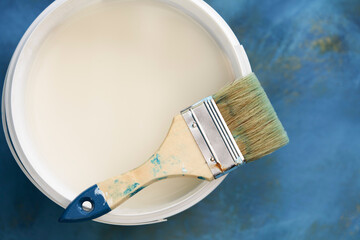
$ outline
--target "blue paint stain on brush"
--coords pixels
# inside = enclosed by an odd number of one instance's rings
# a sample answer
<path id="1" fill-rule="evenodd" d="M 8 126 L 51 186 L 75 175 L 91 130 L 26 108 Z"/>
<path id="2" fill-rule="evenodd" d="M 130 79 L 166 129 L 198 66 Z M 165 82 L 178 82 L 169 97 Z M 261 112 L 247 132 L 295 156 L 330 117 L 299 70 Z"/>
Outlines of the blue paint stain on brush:
<path id="1" fill-rule="evenodd" d="M 144 187 L 140 187 L 138 188 L 133 192 L 129 194 L 129 197 L 131 197 L 143 189 L 144 189 Z"/>
<path id="2" fill-rule="evenodd" d="M 162 180 L 168 178 L 166 176 L 164 177 L 157 178 L 157 180 Z"/>
<path id="3" fill-rule="evenodd" d="M 133 184 L 128 186 L 127 188 L 123 193 L 123 195 L 129 194 L 131 192 L 139 185 L 139 183 L 135 183 Z"/>
<path id="4" fill-rule="evenodd" d="M 153 168 L 153 176 L 155 176 L 159 173 L 162 168 L 160 159 L 160 155 L 158 154 L 154 154 L 156 155 L 153 155 L 151 160 L 149 161 L 154 165 Z"/>
<path id="5" fill-rule="evenodd" d="M 156 155 L 153 155 L 151 162 L 152 163 L 155 165 L 160 165 L 159 155 L 160 156 L 159 154 L 154 154 Z"/>

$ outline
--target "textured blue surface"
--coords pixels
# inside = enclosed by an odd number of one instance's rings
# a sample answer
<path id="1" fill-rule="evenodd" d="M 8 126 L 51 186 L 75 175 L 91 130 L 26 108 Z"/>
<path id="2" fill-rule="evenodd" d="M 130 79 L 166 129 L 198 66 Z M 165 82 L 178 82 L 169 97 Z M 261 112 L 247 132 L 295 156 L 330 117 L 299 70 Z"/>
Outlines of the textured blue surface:
<path id="1" fill-rule="evenodd" d="M 30 183 L 12 158 L 1 131 L 0 142 L 0 174 L 1 178 L 0 217 L 0 239 L 185 239 L 360 239 L 360 7 L 359 0 L 337 1 L 319 0 L 315 1 L 219 0 L 206 1 L 219 12 L 229 24 L 246 49 L 254 71 L 262 83 L 288 132 L 291 141 L 290 145 L 263 159 L 250 164 L 232 173 L 217 190 L 200 203 L 188 210 L 171 218 L 168 222 L 154 225 L 135 227 L 110 226 L 93 222 L 60 225 L 57 221 L 63 210 L 43 195 Z M 51 1 L 47 0 L 0 0 L 0 80 L 4 79 L 6 69 L 17 43 L 26 29 L 35 18 Z"/>

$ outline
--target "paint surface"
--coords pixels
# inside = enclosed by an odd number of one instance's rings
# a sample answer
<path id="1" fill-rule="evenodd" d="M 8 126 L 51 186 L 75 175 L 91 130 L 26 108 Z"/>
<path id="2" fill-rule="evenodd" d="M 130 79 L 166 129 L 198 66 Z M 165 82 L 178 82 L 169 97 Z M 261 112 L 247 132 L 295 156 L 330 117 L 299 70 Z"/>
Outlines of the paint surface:
<path id="1" fill-rule="evenodd" d="M 150 157 L 160 145 L 170 126 L 172 117 L 186 107 L 215 92 L 222 86 L 234 79 L 227 60 L 220 49 L 207 32 L 190 18 L 163 4 L 153 1 L 107 1 L 93 5 L 77 13 L 55 28 L 46 39 L 38 52 L 27 81 L 28 87 L 26 91 L 26 114 L 31 132 L 31 139 L 38 154 L 37 165 L 40 173 L 50 185 L 71 200 L 89 186 L 137 167 Z M 202 182 L 197 179 L 180 178 L 163 180 L 145 189 L 115 210 L 120 213 L 128 213 L 154 210 L 170 204 L 196 187 Z M 155 175 L 161 170 L 159 166 L 153 170 Z M 155 157 L 152 163 L 157 164 Z"/>

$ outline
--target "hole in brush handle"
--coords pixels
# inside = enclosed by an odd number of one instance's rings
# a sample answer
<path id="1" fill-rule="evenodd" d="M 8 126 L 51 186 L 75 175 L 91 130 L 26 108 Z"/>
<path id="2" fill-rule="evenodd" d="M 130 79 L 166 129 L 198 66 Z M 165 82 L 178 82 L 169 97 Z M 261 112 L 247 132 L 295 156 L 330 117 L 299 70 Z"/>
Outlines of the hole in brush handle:
<path id="1" fill-rule="evenodd" d="M 82 209 L 87 212 L 91 212 L 94 208 L 94 204 L 92 200 L 93 199 L 83 199 L 81 205 Z"/>
<path id="2" fill-rule="evenodd" d="M 65 210 L 63 214 L 59 219 L 59 222 L 76 222 L 90 220 L 101 216 L 111 211 L 111 210 L 104 197 L 103 193 L 96 184 L 83 192 L 74 199 Z"/>

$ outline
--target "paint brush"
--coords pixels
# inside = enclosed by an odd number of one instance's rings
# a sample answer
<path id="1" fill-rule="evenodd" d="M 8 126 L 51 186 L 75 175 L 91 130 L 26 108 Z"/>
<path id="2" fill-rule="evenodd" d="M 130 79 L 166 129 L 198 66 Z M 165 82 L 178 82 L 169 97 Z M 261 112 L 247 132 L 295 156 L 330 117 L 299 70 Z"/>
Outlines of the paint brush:
<path id="1" fill-rule="evenodd" d="M 94 185 L 83 192 L 70 203 L 58 221 L 63 222 L 72 222 L 93 219 L 101 216 L 109 212 L 150 184 L 167 178 L 180 176 L 197 178 L 210 181 L 230 172 L 230 171 L 243 164 L 260 158 L 272 152 L 288 143 L 288 137 L 267 96 L 253 72 L 247 76 L 235 81 L 212 96 L 206 98 L 182 111 L 179 115 L 175 116 L 167 136 L 158 150 L 144 164 L 133 170 Z"/>

